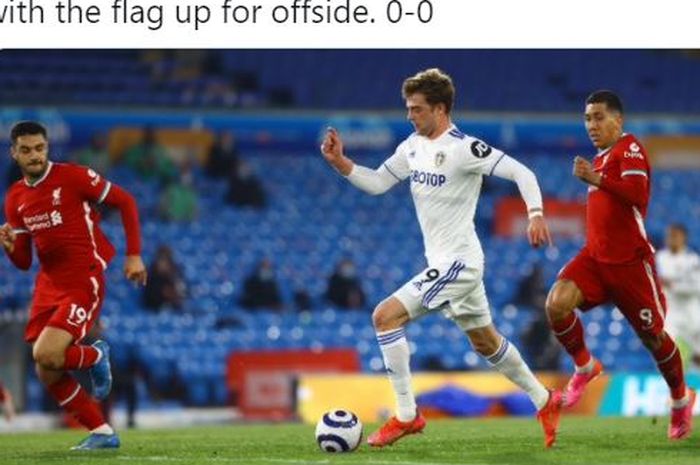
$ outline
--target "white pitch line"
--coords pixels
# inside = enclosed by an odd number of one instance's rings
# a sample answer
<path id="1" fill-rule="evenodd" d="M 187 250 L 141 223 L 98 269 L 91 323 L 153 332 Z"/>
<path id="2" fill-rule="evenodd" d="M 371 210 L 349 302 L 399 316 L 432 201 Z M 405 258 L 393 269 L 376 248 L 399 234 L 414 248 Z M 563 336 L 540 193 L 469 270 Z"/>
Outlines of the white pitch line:
<path id="1" fill-rule="evenodd" d="M 243 463 L 269 463 L 292 464 L 329 464 L 332 460 L 310 460 L 292 459 L 270 458 L 239 458 L 241 459 L 222 457 L 203 457 L 199 459 L 206 462 L 238 464 Z M 377 460 L 363 456 L 357 456 L 362 463 L 369 465 L 395 465 L 399 464 L 404 465 L 489 465 L 482 462 L 462 462 L 458 463 L 442 462 L 415 462 L 401 460 L 397 461 L 383 460 Z M 135 461 L 139 460 L 157 462 L 191 462 L 194 458 L 159 456 L 135 456 L 119 455 L 118 458 L 122 460 Z"/>

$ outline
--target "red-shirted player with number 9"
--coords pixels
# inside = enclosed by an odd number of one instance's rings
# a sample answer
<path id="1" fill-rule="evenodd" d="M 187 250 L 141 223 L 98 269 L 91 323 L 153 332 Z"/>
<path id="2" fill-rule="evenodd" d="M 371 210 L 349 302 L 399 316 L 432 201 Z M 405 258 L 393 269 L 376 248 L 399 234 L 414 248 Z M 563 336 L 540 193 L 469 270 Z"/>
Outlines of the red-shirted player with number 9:
<path id="1" fill-rule="evenodd" d="M 630 323 L 655 360 L 671 391 L 672 406 L 668 437 L 673 440 L 686 438 L 692 430 L 692 412 L 696 392 L 686 388 L 680 352 L 671 337 L 664 331 L 665 299 L 656 274 L 653 248 L 646 236 L 644 225 L 650 194 L 650 166 L 646 151 L 634 136 L 623 132 L 623 105 L 617 94 L 603 90 L 591 94 L 586 101 L 585 125 L 592 143 L 599 151 L 592 163 L 581 157 L 575 157 L 573 174 L 588 185 L 587 222 L 587 239 L 584 248 L 562 270 L 547 299 L 546 308 L 551 327 L 557 338 L 574 360 L 576 368 L 564 396 L 564 406 L 571 406 L 578 402 L 588 384 L 602 372 L 602 364 L 589 353 L 584 341 L 584 329 L 574 309 L 586 310 L 605 303 L 614 303 Z"/>
<path id="2" fill-rule="evenodd" d="M 46 129 L 40 123 L 25 121 L 16 124 L 11 131 L 11 155 L 20 168 L 24 178 L 11 185 L 5 197 L 5 214 L 7 222 L 0 227 L 0 241 L 14 265 L 26 271 L 31 266 L 33 242 L 41 267 L 37 275 L 25 340 L 32 345 L 37 374 L 58 404 L 89 430 L 91 434 L 73 449 L 81 450 L 119 447 L 119 438 L 106 422 L 99 406 L 68 372 L 72 370 L 89 370 L 93 383 L 93 396 L 100 401 L 109 394 L 111 383 L 108 345 L 103 340 L 91 345 L 80 344 L 98 317 L 104 297 L 105 286 L 104 271 L 116 252 L 99 227 L 99 216 L 92 205 L 103 204 L 120 209 L 127 245 L 127 255 L 124 268 L 126 278 L 145 285 L 146 270 L 140 255 L 140 233 L 137 204 L 129 193 L 108 181 L 92 170 L 83 166 L 50 162 L 48 157 L 49 147 Z"/>

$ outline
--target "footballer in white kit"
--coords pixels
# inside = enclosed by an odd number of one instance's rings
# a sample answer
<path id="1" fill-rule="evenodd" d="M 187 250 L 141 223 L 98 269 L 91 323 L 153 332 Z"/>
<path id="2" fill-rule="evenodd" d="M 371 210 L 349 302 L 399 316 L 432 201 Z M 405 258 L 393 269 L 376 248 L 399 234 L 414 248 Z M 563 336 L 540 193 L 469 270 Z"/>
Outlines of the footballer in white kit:
<path id="1" fill-rule="evenodd" d="M 394 295 L 406 308 L 412 319 L 426 312 L 439 309 L 448 317 L 456 321 L 465 330 L 486 326 L 492 322 L 483 282 L 484 255 L 475 230 L 474 219 L 477 202 L 481 189 L 483 175 L 492 175 L 502 161 L 513 167 L 513 159 L 507 159 L 505 154 L 472 137 L 466 135 L 453 125 L 433 141 L 414 133 L 400 145 L 393 156 L 384 162 L 379 172 L 386 171 L 394 178 L 389 180 L 392 185 L 406 179 L 410 180 L 412 195 L 424 240 L 425 251 L 428 267 L 399 289 Z M 542 201 L 533 174 L 522 168 L 519 173 L 528 185 L 532 214 L 542 214 Z M 353 182 L 354 174 L 350 173 L 349 179 Z"/>
<path id="2" fill-rule="evenodd" d="M 687 246 L 687 232 L 684 226 L 676 223 L 668 227 L 666 233 L 666 248 L 657 252 L 656 257 L 656 263 L 658 275 L 661 281 L 666 299 L 667 312 L 665 322 L 665 329 L 672 335 L 679 346 L 685 365 L 691 365 L 696 369 L 700 367 L 700 256 Z"/>
<path id="3" fill-rule="evenodd" d="M 368 438 L 368 444 L 377 447 L 388 446 L 406 435 L 422 432 L 426 421 L 417 409 L 411 386 L 410 355 L 404 327 L 412 320 L 430 311 L 440 311 L 459 325 L 477 351 L 495 368 L 527 393 L 538 410 L 537 418 L 544 430 L 546 448 L 555 443 L 561 405 L 561 392 L 548 390 L 535 377 L 522 359 L 517 349 L 493 327 L 483 282 L 484 256 L 474 225 L 474 216 L 484 174 L 493 175 L 516 182 L 528 210 L 530 220 L 527 235 L 534 248 L 552 241 L 543 214 L 542 199 L 535 175 L 522 164 L 478 139 L 466 135 L 453 125 L 450 116 L 455 93 L 451 78 L 440 70 L 429 69 L 405 80 L 402 88 L 409 119 L 416 131 L 397 147 L 396 152 L 377 169 L 357 165 L 344 154 L 342 140 L 337 131 L 330 127 L 320 149 L 326 161 L 358 188 L 372 195 L 382 194 L 401 181 L 408 179 L 424 241 L 428 267 L 377 306 L 372 316 L 385 367 L 397 400 L 397 414 Z"/>

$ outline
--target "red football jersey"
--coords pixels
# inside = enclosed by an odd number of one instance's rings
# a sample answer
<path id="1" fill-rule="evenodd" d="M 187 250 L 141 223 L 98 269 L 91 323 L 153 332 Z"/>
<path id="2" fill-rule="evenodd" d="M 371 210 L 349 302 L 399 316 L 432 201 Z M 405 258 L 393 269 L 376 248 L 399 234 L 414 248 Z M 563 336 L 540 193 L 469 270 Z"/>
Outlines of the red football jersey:
<path id="1" fill-rule="evenodd" d="M 649 200 L 651 171 L 646 151 L 633 135 L 624 134 L 612 147 L 596 155 L 593 161 L 593 169 L 604 177 L 600 187 L 590 186 L 588 191 L 587 212 L 587 236 L 586 247 L 593 258 L 601 262 L 616 264 L 627 263 L 639 258 L 646 257 L 654 253 L 654 248 L 648 240 L 644 225 Z M 647 181 L 642 185 L 638 183 L 634 185 L 624 182 L 626 177 L 639 176 Z M 613 186 L 617 192 L 613 192 Z"/>
<path id="2" fill-rule="evenodd" d="M 99 227 L 99 214 L 92 206 L 102 202 L 110 191 L 111 183 L 92 170 L 83 166 L 50 162 L 43 177 L 30 186 L 24 179 L 13 184 L 6 195 L 5 212 L 7 221 L 18 234 L 30 234 L 36 248 L 42 271 L 57 283 L 69 281 L 75 276 L 104 270 L 116 251 Z"/>

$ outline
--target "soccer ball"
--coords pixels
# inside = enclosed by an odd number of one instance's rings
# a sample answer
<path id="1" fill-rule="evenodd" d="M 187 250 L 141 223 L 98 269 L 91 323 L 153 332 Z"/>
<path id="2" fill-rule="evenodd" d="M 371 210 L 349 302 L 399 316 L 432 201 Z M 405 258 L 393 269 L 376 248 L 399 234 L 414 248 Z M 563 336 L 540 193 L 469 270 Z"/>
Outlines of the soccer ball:
<path id="1" fill-rule="evenodd" d="M 317 443 L 321 450 L 332 453 L 337 452 L 352 452 L 358 447 L 362 439 L 363 431 L 363 426 L 361 422 L 354 413 L 341 409 L 337 409 L 325 413 L 317 423 L 315 433 Z"/>

